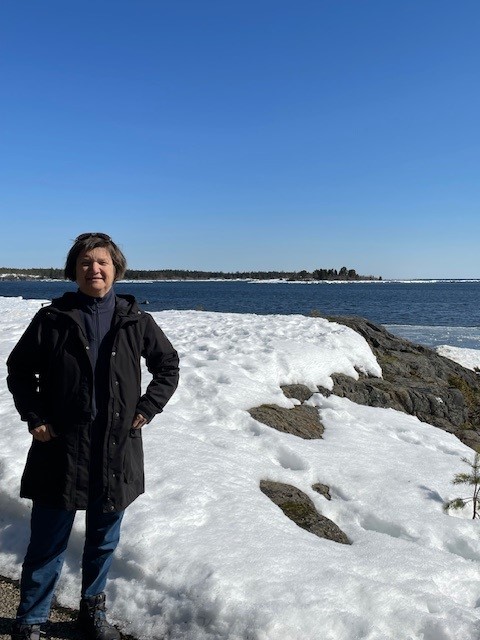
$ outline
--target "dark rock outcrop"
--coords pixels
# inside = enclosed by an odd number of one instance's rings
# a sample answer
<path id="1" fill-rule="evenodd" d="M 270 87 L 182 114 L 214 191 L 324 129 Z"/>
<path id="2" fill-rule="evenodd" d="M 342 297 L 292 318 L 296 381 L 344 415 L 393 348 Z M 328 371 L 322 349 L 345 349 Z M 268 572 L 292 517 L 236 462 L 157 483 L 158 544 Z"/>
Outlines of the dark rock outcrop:
<path id="1" fill-rule="evenodd" d="M 476 373 L 438 354 L 433 350 L 394 336 L 380 326 L 358 317 L 329 317 L 328 319 L 350 327 L 364 337 L 372 349 L 382 369 L 383 379 L 361 376 L 358 381 L 341 374 L 334 374 L 334 390 L 319 389 L 326 395 L 333 394 L 348 398 L 357 403 L 376 407 L 393 408 L 416 416 L 423 421 L 455 434 L 459 439 L 472 448 L 478 449 L 480 445 L 480 379 Z"/>
<path id="2" fill-rule="evenodd" d="M 321 438 L 324 430 L 324 428 L 320 420 L 318 408 L 306 405 L 299 405 L 292 408 L 285 408 L 275 405 L 266 404 L 253 408 L 249 410 L 250 415 L 256 420 L 280 431 L 285 433 L 289 433 L 305 439 L 314 439 Z"/>
<path id="3" fill-rule="evenodd" d="M 312 487 L 313 490 L 322 495 L 328 500 L 331 500 L 330 488 L 329 486 L 322 483 L 315 483 Z"/>
<path id="4" fill-rule="evenodd" d="M 272 481 L 262 480 L 260 483 L 260 488 L 264 494 L 268 496 L 283 512 L 283 513 L 300 527 L 320 537 L 340 543 L 345 544 L 351 544 L 345 533 L 332 521 L 319 513 L 316 509 L 311 499 L 303 492 L 291 485 Z"/>
<path id="5" fill-rule="evenodd" d="M 281 388 L 285 396 L 289 398 L 293 398 L 298 400 L 302 403 L 311 398 L 314 392 L 309 389 L 306 385 L 300 384 L 292 384 L 290 385 L 282 385 Z"/>

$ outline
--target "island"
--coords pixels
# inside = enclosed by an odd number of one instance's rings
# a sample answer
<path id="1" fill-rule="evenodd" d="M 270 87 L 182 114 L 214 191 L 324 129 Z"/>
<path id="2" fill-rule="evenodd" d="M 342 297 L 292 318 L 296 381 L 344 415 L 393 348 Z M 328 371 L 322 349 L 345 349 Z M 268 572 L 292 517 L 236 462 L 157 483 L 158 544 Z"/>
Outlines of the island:
<path id="1" fill-rule="evenodd" d="M 360 275 L 353 269 L 344 266 L 339 269 L 329 268 L 319 268 L 310 272 L 306 270 L 296 271 L 238 271 L 234 272 L 169 269 L 148 270 L 126 269 L 125 280 L 258 280 L 283 280 L 288 282 L 325 281 L 382 281 L 382 276 Z M 63 279 L 64 273 L 62 268 L 22 268 L 0 267 L 0 281 L 11 280 L 54 280 Z"/>

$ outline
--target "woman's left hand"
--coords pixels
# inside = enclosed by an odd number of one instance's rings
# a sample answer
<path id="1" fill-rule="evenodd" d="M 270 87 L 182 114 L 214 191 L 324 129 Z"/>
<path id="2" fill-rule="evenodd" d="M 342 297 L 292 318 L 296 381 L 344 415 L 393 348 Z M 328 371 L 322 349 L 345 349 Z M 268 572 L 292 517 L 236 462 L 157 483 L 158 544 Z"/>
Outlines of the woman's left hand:
<path id="1" fill-rule="evenodd" d="M 132 429 L 137 429 L 142 427 L 147 423 L 147 419 L 142 415 L 141 414 L 137 414 L 132 424 Z"/>

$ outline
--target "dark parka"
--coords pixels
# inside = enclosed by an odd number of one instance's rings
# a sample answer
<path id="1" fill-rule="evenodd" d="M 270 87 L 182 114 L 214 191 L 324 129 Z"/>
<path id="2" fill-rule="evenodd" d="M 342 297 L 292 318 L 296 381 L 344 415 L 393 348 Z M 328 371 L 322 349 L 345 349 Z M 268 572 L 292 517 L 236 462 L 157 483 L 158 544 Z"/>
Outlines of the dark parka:
<path id="1" fill-rule="evenodd" d="M 22 479 L 21 496 L 38 500 L 44 504 L 71 509 L 85 509 L 88 503 L 92 414 L 93 371 L 89 353 L 89 345 L 78 308 L 78 296 L 74 293 L 67 293 L 38 312 L 8 359 L 8 385 L 20 415 L 31 430 L 42 424 L 51 424 L 57 437 L 47 442 L 33 440 Z M 178 356 L 171 344 L 150 315 L 140 310 L 132 296 L 116 296 L 116 305 L 109 339 L 108 398 L 105 416 L 102 472 L 103 478 L 104 511 L 121 511 L 144 491 L 142 429 L 132 429 L 132 421 L 139 412 L 149 421 L 161 411 L 174 392 L 178 383 Z M 143 355 L 152 378 L 145 393 L 141 395 L 141 359 Z"/>

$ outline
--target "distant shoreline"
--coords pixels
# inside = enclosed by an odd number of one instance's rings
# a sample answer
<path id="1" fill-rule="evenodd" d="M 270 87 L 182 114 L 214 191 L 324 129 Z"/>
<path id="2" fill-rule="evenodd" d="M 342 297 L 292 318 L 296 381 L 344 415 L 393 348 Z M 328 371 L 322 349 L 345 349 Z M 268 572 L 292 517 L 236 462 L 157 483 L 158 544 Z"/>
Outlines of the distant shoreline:
<path id="1" fill-rule="evenodd" d="M 297 280 L 289 278 L 258 278 L 246 277 L 230 278 L 226 277 L 196 278 L 177 277 L 167 278 L 130 278 L 127 276 L 117 282 L 140 283 L 169 282 L 241 282 L 264 283 L 309 284 L 326 283 L 330 284 L 335 283 L 376 282 L 386 282 L 386 280 L 378 279 L 361 278 L 353 279 L 340 279 L 328 280 L 302 279 Z M 0 275 L 0 282 L 18 282 L 22 281 L 31 282 L 69 282 L 63 278 L 54 278 L 35 276 L 27 276 L 14 274 Z"/>
<path id="2" fill-rule="evenodd" d="M 226 278 L 217 277 L 205 278 L 187 278 L 181 277 L 173 278 L 133 278 L 125 277 L 117 283 L 134 284 L 175 283 L 233 282 L 232 283 L 244 282 L 252 284 L 300 284 L 304 285 L 361 284 L 421 284 L 450 283 L 454 284 L 465 283 L 480 283 L 480 278 L 400 278 L 364 279 L 358 278 L 354 280 L 344 279 L 326 280 L 316 280 L 312 279 L 300 280 L 281 278 L 254 278 L 248 277 Z M 10 273 L 12 274 L 0 274 L 0 283 L 5 282 L 58 282 L 69 283 L 63 278 L 54 278 Z"/>
<path id="3" fill-rule="evenodd" d="M 297 272 L 277 271 L 257 271 L 231 272 L 176 269 L 139 270 L 127 269 L 124 279 L 130 281 L 172 281 L 185 280 L 191 281 L 202 280 L 226 280 L 266 281 L 277 280 L 290 282 L 333 281 L 349 282 L 354 281 L 382 281 L 382 276 L 365 275 L 357 274 L 356 270 L 343 267 L 339 269 L 316 269 L 311 272 L 303 270 Z M 64 270 L 57 268 L 24 268 L 0 267 L 0 281 L 5 280 L 63 280 Z"/>

